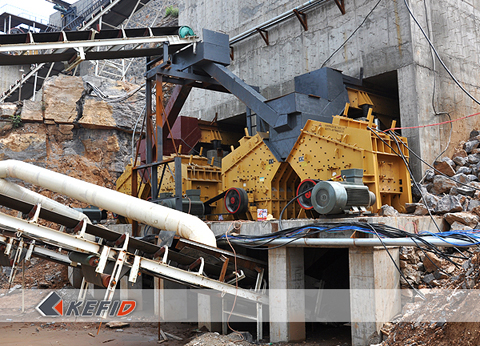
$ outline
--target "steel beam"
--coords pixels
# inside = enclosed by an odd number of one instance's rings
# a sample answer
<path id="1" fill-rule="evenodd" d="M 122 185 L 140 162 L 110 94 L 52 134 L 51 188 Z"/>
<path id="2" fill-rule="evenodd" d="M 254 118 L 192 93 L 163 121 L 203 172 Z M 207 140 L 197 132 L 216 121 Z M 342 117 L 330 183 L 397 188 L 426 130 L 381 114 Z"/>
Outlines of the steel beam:
<path id="1" fill-rule="evenodd" d="M 13 52 L 11 51 L 19 52 L 35 50 L 63 49 L 76 48 L 87 48 L 111 46 L 141 45 L 146 44 L 151 44 L 167 42 L 172 46 L 179 45 L 188 45 L 188 44 L 199 41 L 196 37 L 191 37 L 181 38 L 177 35 L 169 35 L 165 36 L 130 37 L 110 39 L 101 39 L 70 41 L 47 42 L 22 43 L 6 45 L 0 45 L 0 52 Z"/>
<path id="2" fill-rule="evenodd" d="M 261 119 L 271 126 L 274 127 L 279 117 L 278 113 L 266 103 L 266 98 L 256 91 L 249 85 L 234 74 L 224 66 L 216 63 L 212 63 L 202 66 L 203 69 L 218 82 L 245 104 L 249 106 L 257 115 Z"/>

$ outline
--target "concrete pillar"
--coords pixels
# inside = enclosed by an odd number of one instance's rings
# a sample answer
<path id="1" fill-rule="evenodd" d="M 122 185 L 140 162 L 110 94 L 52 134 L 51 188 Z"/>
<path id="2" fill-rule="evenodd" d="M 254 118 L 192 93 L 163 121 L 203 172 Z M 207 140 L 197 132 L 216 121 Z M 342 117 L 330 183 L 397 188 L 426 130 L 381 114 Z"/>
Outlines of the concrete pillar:
<path id="1" fill-rule="evenodd" d="M 305 328 L 305 299 L 304 290 L 304 253 L 303 248 L 293 248 L 283 247 L 270 250 L 268 254 L 269 274 L 269 292 L 270 342 L 293 342 L 305 340 L 306 335 Z"/>
<path id="2" fill-rule="evenodd" d="M 399 274 L 384 248 L 350 248 L 349 253 L 350 287 L 350 298 L 352 329 L 352 346 L 357 346 L 370 345 L 372 336 L 378 333 L 384 322 L 388 321 L 401 310 L 401 303 Z M 388 248 L 390 254 L 399 266 L 399 248 Z"/>
<path id="3" fill-rule="evenodd" d="M 209 331 L 214 332 L 222 332 L 222 300 L 218 297 L 213 297 L 210 295 L 198 293 L 198 328 L 206 327 Z"/>
<path id="4" fill-rule="evenodd" d="M 160 314 L 160 318 L 166 321 L 188 321 L 188 296 L 187 288 L 183 285 L 162 279 L 154 278 L 154 285 L 155 292 L 154 299 L 154 309 L 156 315 Z"/>
<path id="5" fill-rule="evenodd" d="M 134 283 L 128 282 L 128 275 L 126 275 L 120 279 L 120 299 L 125 300 L 134 300 L 136 303 L 136 311 L 142 311 L 143 309 L 142 283 L 142 279 L 141 276 L 136 279 L 138 280 Z"/>

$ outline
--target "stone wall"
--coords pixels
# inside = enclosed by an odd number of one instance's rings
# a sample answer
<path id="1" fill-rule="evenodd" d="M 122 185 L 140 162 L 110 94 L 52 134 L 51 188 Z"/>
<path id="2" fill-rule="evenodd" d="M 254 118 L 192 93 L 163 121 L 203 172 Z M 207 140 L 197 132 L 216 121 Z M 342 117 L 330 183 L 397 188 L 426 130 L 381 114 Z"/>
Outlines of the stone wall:
<path id="1" fill-rule="evenodd" d="M 447 115 L 434 113 L 449 112 L 452 119 L 479 112 L 480 108 L 456 86 L 437 61 L 433 67 L 431 52 L 426 40 L 410 16 L 403 0 L 382 1 L 352 38 L 330 59 L 326 65 L 343 71 L 347 76 L 358 77 L 362 66 L 365 78 L 377 76 L 393 71 L 397 72 L 402 126 L 414 126 L 442 122 L 449 119 Z M 262 94 L 269 99 L 292 92 L 294 76 L 320 68 L 328 58 L 350 35 L 360 24 L 377 3 L 377 0 L 345 1 L 346 15 L 341 14 L 334 1 L 325 1 L 307 13 L 308 31 L 304 31 L 298 20 L 294 17 L 268 29 L 270 42 L 268 47 L 258 33 L 235 45 L 234 57 L 230 69 L 249 84 L 259 86 Z M 430 0 L 426 1 L 409 1 L 414 13 L 423 27 L 430 32 L 433 42 L 446 64 L 469 92 L 480 98 L 478 78 L 478 50 L 480 39 L 476 24 L 480 15 L 478 2 L 449 0 L 441 2 Z M 255 0 L 236 1 L 204 0 L 185 0 L 180 7 L 180 22 L 189 23 L 199 34 L 203 28 L 224 32 L 233 37 L 305 2 L 301 0 L 292 1 L 278 0 L 266 2 Z M 182 114 L 209 120 L 217 113 L 220 119 L 243 113 L 246 107 L 230 95 L 222 95 L 195 89 L 184 108 Z M 402 134 L 407 136 L 413 149 L 430 163 L 445 147 L 449 140 L 450 125 L 404 130 Z M 447 154 L 452 154 L 452 148 L 474 128 L 480 127 L 476 116 L 468 120 L 455 122 L 453 126 L 452 144 Z M 418 178 L 426 168 L 413 158 L 411 163 Z M 434 98 L 435 110 L 431 103 Z"/>
<path id="2" fill-rule="evenodd" d="M 259 86 L 262 94 L 268 98 L 274 98 L 293 91 L 293 77 L 318 69 L 360 23 L 377 1 L 366 0 L 346 3 L 346 14 L 342 15 L 334 1 L 326 1 L 307 13 L 308 31 L 305 31 L 295 16 L 268 29 L 270 45 L 266 45 L 260 35 L 254 35 L 234 46 L 234 57 L 230 69 L 249 84 Z M 345 74 L 356 77 L 360 76 L 360 68 L 364 67 L 364 77 L 371 77 L 412 63 L 410 33 L 408 14 L 400 9 L 400 1 L 383 1 L 376 9 L 362 28 L 327 65 L 342 70 Z M 281 0 L 262 2 L 257 0 L 231 1 L 205 0 L 201 1 L 185 0 L 180 9 L 180 22 L 189 22 L 199 34 L 203 28 L 224 32 L 233 37 L 305 2 L 303 0 L 291 1 Z M 219 119 L 244 112 L 245 106 L 234 100 L 232 96 L 196 90 L 190 96 L 184 109 L 185 114 L 211 120 L 218 111 Z"/>

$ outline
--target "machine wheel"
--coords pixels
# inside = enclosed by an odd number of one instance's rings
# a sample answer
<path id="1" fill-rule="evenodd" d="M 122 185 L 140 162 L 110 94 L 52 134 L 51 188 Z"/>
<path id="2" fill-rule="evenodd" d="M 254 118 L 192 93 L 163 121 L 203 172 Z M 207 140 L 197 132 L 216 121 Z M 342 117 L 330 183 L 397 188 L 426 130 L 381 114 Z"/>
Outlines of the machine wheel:
<path id="1" fill-rule="evenodd" d="M 240 214 L 245 213 L 248 209 L 248 194 L 244 189 L 240 188 L 230 188 L 226 193 L 224 199 L 225 206 L 227 211 L 232 214 Z"/>
<path id="2" fill-rule="evenodd" d="M 302 194 L 306 191 L 313 188 L 318 182 L 318 180 L 309 179 L 305 179 L 298 185 L 297 189 L 296 196 L 298 196 Z M 311 200 L 312 192 L 313 191 L 309 191 L 302 196 L 297 199 L 298 202 L 301 207 L 306 210 L 310 210 L 313 209 L 313 205 Z"/>

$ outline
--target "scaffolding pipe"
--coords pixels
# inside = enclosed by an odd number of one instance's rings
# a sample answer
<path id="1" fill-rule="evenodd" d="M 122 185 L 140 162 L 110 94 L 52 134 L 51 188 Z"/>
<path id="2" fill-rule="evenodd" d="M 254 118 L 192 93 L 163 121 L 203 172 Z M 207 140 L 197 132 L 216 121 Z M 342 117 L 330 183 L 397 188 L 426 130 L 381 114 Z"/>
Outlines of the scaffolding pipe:
<path id="1" fill-rule="evenodd" d="M 158 229 L 173 231 L 181 237 L 201 243 L 209 246 L 216 247 L 216 242 L 214 234 L 204 222 L 195 216 L 165 207 L 96 185 L 23 162 L 14 160 L 0 161 L 0 178 L 16 178 L 45 188 L 55 192 L 60 193 L 75 199 L 135 220 Z"/>
<path id="2" fill-rule="evenodd" d="M 269 240 L 265 240 L 254 242 L 248 239 L 238 239 L 231 237 L 229 239 L 232 244 L 244 244 L 260 246 L 265 242 L 265 246 L 276 246 L 299 247 L 333 247 L 342 248 L 360 246 L 367 247 L 384 246 L 418 246 L 423 244 L 421 241 L 410 238 L 382 238 L 381 240 L 378 238 L 305 238 L 293 240 L 292 239 L 284 238 Z M 427 242 L 438 247 L 452 247 L 457 246 L 461 247 L 466 246 L 477 246 L 478 244 L 453 238 L 441 238 L 433 236 L 421 237 Z"/>
<path id="3" fill-rule="evenodd" d="M 291 17 L 295 16 L 294 9 L 300 12 L 304 12 L 309 10 L 314 7 L 322 3 L 326 2 L 326 0 L 311 0 L 306 2 L 302 5 L 298 6 L 275 17 L 242 33 L 231 38 L 229 42 L 231 46 L 232 45 L 241 41 L 257 33 L 259 29 L 265 29 L 274 25 Z"/>

